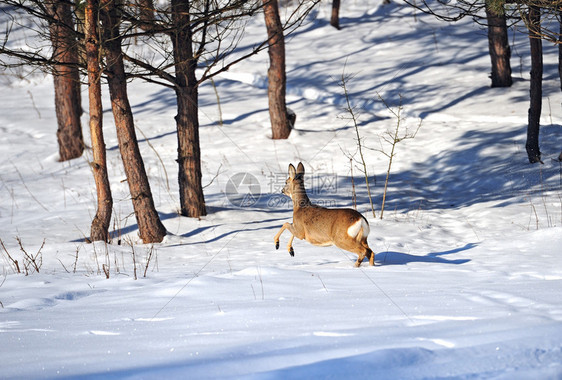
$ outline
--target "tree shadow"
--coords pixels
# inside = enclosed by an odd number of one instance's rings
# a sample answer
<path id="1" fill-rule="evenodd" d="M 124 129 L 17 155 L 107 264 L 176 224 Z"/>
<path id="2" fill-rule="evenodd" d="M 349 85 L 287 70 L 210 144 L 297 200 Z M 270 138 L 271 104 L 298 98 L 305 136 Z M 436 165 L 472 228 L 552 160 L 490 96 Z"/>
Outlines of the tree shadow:
<path id="1" fill-rule="evenodd" d="M 514 197 L 525 197 L 538 191 L 560 189 L 560 167 L 546 158 L 550 155 L 559 155 L 559 126 L 544 126 L 541 130 L 541 148 L 544 154 L 545 165 L 532 165 L 528 163 L 526 155 L 522 149 L 518 150 L 523 144 L 516 141 L 524 139 L 525 125 L 508 132 L 482 131 L 466 131 L 458 141 L 457 148 L 433 155 L 423 162 L 414 163 L 410 169 L 391 175 L 391 185 L 393 189 L 390 194 L 389 208 L 397 207 L 404 200 L 417 202 L 422 201 L 429 207 L 442 209 L 464 207 L 483 202 L 498 201 L 514 202 Z"/>
<path id="2" fill-rule="evenodd" d="M 280 228 L 279 224 L 273 226 L 263 226 L 252 228 L 241 228 L 229 230 L 211 238 L 207 238 L 203 237 L 202 239 L 196 241 L 173 245 L 168 246 L 170 247 L 212 243 L 233 235 L 235 236 L 239 233 L 243 232 L 262 231 Z M 180 236 L 185 238 L 196 237 L 207 231 L 223 225 L 224 224 L 212 224 L 214 225 L 205 226 L 193 229 L 188 232 L 181 235 Z M 246 222 L 241 224 L 247 226 L 284 220 L 286 218 L 271 218 L 269 219 L 259 220 Z M 272 247 L 273 245 L 273 239 L 272 241 Z"/>
<path id="3" fill-rule="evenodd" d="M 277 229 L 280 227 L 276 225 L 277 226 L 268 226 L 253 228 L 243 228 L 233 229 L 225 232 L 221 234 L 209 239 L 186 243 L 182 243 L 181 246 L 203 244 L 212 243 L 233 235 L 235 236 L 242 232 L 250 232 Z M 271 238 L 271 244 L 273 248 L 273 238 Z"/>

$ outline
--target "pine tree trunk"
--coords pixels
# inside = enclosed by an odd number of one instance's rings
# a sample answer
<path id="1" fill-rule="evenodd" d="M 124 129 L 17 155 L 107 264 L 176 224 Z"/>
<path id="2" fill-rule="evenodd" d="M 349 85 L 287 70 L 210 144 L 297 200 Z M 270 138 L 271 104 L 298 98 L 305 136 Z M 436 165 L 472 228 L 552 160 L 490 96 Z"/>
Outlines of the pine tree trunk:
<path id="1" fill-rule="evenodd" d="M 540 118 L 542 109 L 542 81 L 543 69 L 542 46 L 542 41 L 539 34 L 540 28 L 540 8 L 529 6 L 528 24 L 530 41 L 531 59 L 531 65 L 530 100 L 530 107 L 528 113 L 528 123 L 526 147 L 528 158 L 530 163 L 542 162 L 539 147 Z"/>
<path id="2" fill-rule="evenodd" d="M 59 161 L 65 161 L 82 156 L 84 148 L 83 136 L 80 121 L 82 112 L 80 90 L 80 81 L 78 67 L 78 55 L 77 42 L 74 36 L 74 24 L 70 2 L 56 1 L 47 1 L 45 5 L 48 13 L 54 20 L 49 23 L 50 38 L 53 48 L 53 59 L 62 63 L 53 67 L 55 95 L 55 106 L 58 126 L 57 137 L 59 148 Z"/>
<path id="3" fill-rule="evenodd" d="M 172 0 L 172 14 L 175 31 L 171 34 L 174 56 L 176 80 L 177 114 L 175 118 L 177 127 L 178 147 L 178 157 L 179 173 L 178 178 L 180 193 L 181 214 L 190 217 L 198 217 L 206 215 L 206 211 L 201 179 L 201 159 L 199 139 L 198 104 L 198 90 L 195 72 L 197 65 L 197 59 L 193 56 L 192 39 L 189 12 L 189 1 Z"/>
<path id="4" fill-rule="evenodd" d="M 161 242 L 166 234 L 166 230 L 160 220 L 155 208 L 150 187 L 139 148 L 134 126 L 133 117 L 127 94 L 126 78 L 121 48 L 121 38 L 119 32 L 119 17 L 115 0 L 101 0 L 102 10 L 101 14 L 104 34 L 106 63 L 105 71 L 108 79 L 112 109 L 115 121 L 119 146 L 130 192 L 141 239 L 145 243 Z"/>
<path id="5" fill-rule="evenodd" d="M 330 24 L 335 28 L 339 30 L 340 29 L 339 22 L 339 16 L 340 0 L 333 0 L 332 4 L 332 8 Z"/>
<path id="6" fill-rule="evenodd" d="M 268 89 L 269 111 L 272 127 L 272 139 L 288 139 L 292 127 L 288 116 L 286 104 L 286 83 L 285 60 L 285 51 L 283 30 L 279 14 L 278 4 L 277 0 L 263 0 L 264 6 L 265 21 L 268 35 L 268 50 L 270 61 L 270 66 L 268 70 Z"/>
<path id="7" fill-rule="evenodd" d="M 91 226 L 91 241 L 109 241 L 109 227 L 111 218 L 113 202 L 109 183 L 106 160 L 106 153 L 102 127 L 103 113 L 101 94 L 101 75 L 99 57 L 99 43 L 97 23 L 97 17 L 99 9 L 99 0 L 87 0 L 86 11 L 85 9 L 86 56 L 89 86 L 89 103 L 90 121 L 89 123 L 92 143 L 93 161 L 91 164 L 97 191 L 97 211 Z"/>
<path id="8" fill-rule="evenodd" d="M 490 8 L 489 4 L 490 0 L 486 0 L 486 11 L 488 26 L 488 33 L 489 51 L 491 59 L 492 67 L 491 77 L 492 81 L 491 87 L 510 87 L 512 83 L 510 60 L 511 53 L 509 43 L 505 15 L 498 15 Z"/>

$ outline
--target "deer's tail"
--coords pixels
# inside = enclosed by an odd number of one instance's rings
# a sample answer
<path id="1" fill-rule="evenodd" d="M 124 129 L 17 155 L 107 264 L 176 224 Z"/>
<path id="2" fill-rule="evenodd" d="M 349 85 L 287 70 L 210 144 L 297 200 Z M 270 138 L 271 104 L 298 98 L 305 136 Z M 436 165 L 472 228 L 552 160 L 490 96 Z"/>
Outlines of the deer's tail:
<path id="1" fill-rule="evenodd" d="M 354 238 L 358 241 L 360 241 L 364 239 L 366 239 L 370 232 L 370 228 L 368 223 L 366 219 L 362 216 L 361 217 L 361 218 L 354 223 L 348 228 L 347 232 L 350 237 Z"/>

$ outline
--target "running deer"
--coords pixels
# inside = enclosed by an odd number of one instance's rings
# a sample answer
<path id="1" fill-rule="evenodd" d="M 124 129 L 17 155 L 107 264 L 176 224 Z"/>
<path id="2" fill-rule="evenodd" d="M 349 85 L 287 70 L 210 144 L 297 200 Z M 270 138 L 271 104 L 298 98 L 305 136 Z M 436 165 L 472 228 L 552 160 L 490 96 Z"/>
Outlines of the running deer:
<path id="1" fill-rule="evenodd" d="M 305 240 L 314 245 L 321 246 L 335 245 L 340 248 L 358 255 L 355 266 L 359 267 L 366 256 L 371 266 L 374 266 L 374 254 L 368 245 L 367 240 L 370 229 L 367 220 L 358 212 L 352 209 L 331 209 L 312 204 L 307 196 L 304 184 L 304 176 L 305 170 L 303 164 L 299 163 L 297 169 L 290 163 L 288 172 L 289 176 L 281 193 L 289 196 L 293 202 L 293 223 L 285 223 L 273 239 L 278 250 L 279 246 L 279 239 L 282 233 L 287 229 L 292 233 L 287 246 L 290 255 L 295 256 L 292 244 L 294 237 Z"/>

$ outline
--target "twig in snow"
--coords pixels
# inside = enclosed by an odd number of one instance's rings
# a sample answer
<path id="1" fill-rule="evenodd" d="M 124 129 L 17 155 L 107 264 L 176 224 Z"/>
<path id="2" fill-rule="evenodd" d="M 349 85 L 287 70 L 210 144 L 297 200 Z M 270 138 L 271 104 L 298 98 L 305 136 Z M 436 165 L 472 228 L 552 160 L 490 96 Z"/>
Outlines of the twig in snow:
<path id="1" fill-rule="evenodd" d="M 148 251 L 148 255 L 144 271 L 143 277 L 147 278 L 146 277 L 148 268 L 150 264 L 151 260 L 152 257 L 155 250 L 154 249 L 154 245 L 151 245 Z"/>
<path id="2" fill-rule="evenodd" d="M 384 211 L 387 192 L 391 168 L 395 155 L 396 145 L 403 140 L 416 138 L 415 137 L 421 126 L 422 122 L 421 119 L 415 132 L 410 134 L 407 129 L 405 134 L 399 137 L 399 130 L 403 119 L 401 115 L 402 109 L 402 96 L 399 94 L 400 102 L 396 111 L 390 107 L 379 93 L 376 93 L 379 99 L 396 118 L 396 126 L 394 132 L 387 131 L 385 135 L 379 137 L 391 146 L 391 150 L 388 154 L 382 147 L 382 142 L 381 147 L 378 151 L 385 155 L 389 160 L 384 189 L 380 215 L 380 219 L 383 219 L 383 215 Z"/>
<path id="3" fill-rule="evenodd" d="M 355 107 L 352 107 L 350 98 L 346 83 L 349 81 L 350 77 L 345 75 L 345 68 L 342 74 L 340 84 L 343 90 L 347 106 L 345 110 L 349 113 L 356 133 L 358 150 L 363 168 L 363 174 L 364 172 L 368 196 L 372 212 L 374 218 L 376 216 L 371 194 L 367 168 L 365 160 L 363 153 L 363 149 L 362 142 L 359 132 L 357 115 L 356 114 Z"/>
<path id="4" fill-rule="evenodd" d="M 222 166 L 222 162 L 219 166 L 215 175 L 210 181 L 209 183 L 201 187 L 204 189 L 211 185 L 217 177 L 221 174 L 220 170 Z"/>
<path id="5" fill-rule="evenodd" d="M 0 244 L 2 247 L 8 258 L 11 262 L 14 268 L 14 269 L 17 273 L 21 273 L 21 272 L 18 261 L 12 258 L 12 257 L 5 246 L 1 238 L 0 240 Z"/>
<path id="6" fill-rule="evenodd" d="M 42 256 L 41 251 L 45 244 L 45 238 L 42 243 L 42 244 L 36 254 L 34 255 L 29 254 L 24 248 L 22 242 L 20 238 L 16 236 L 16 240 L 17 240 L 21 250 L 24 254 L 24 267 L 27 276 L 29 273 L 29 267 L 31 266 L 38 274 L 42 265 Z"/>
<path id="7" fill-rule="evenodd" d="M 78 255 L 79 249 L 80 251 L 80 246 L 77 246 L 76 252 L 75 255 L 75 259 L 73 269 L 73 273 L 76 273 L 77 267 Z"/>

